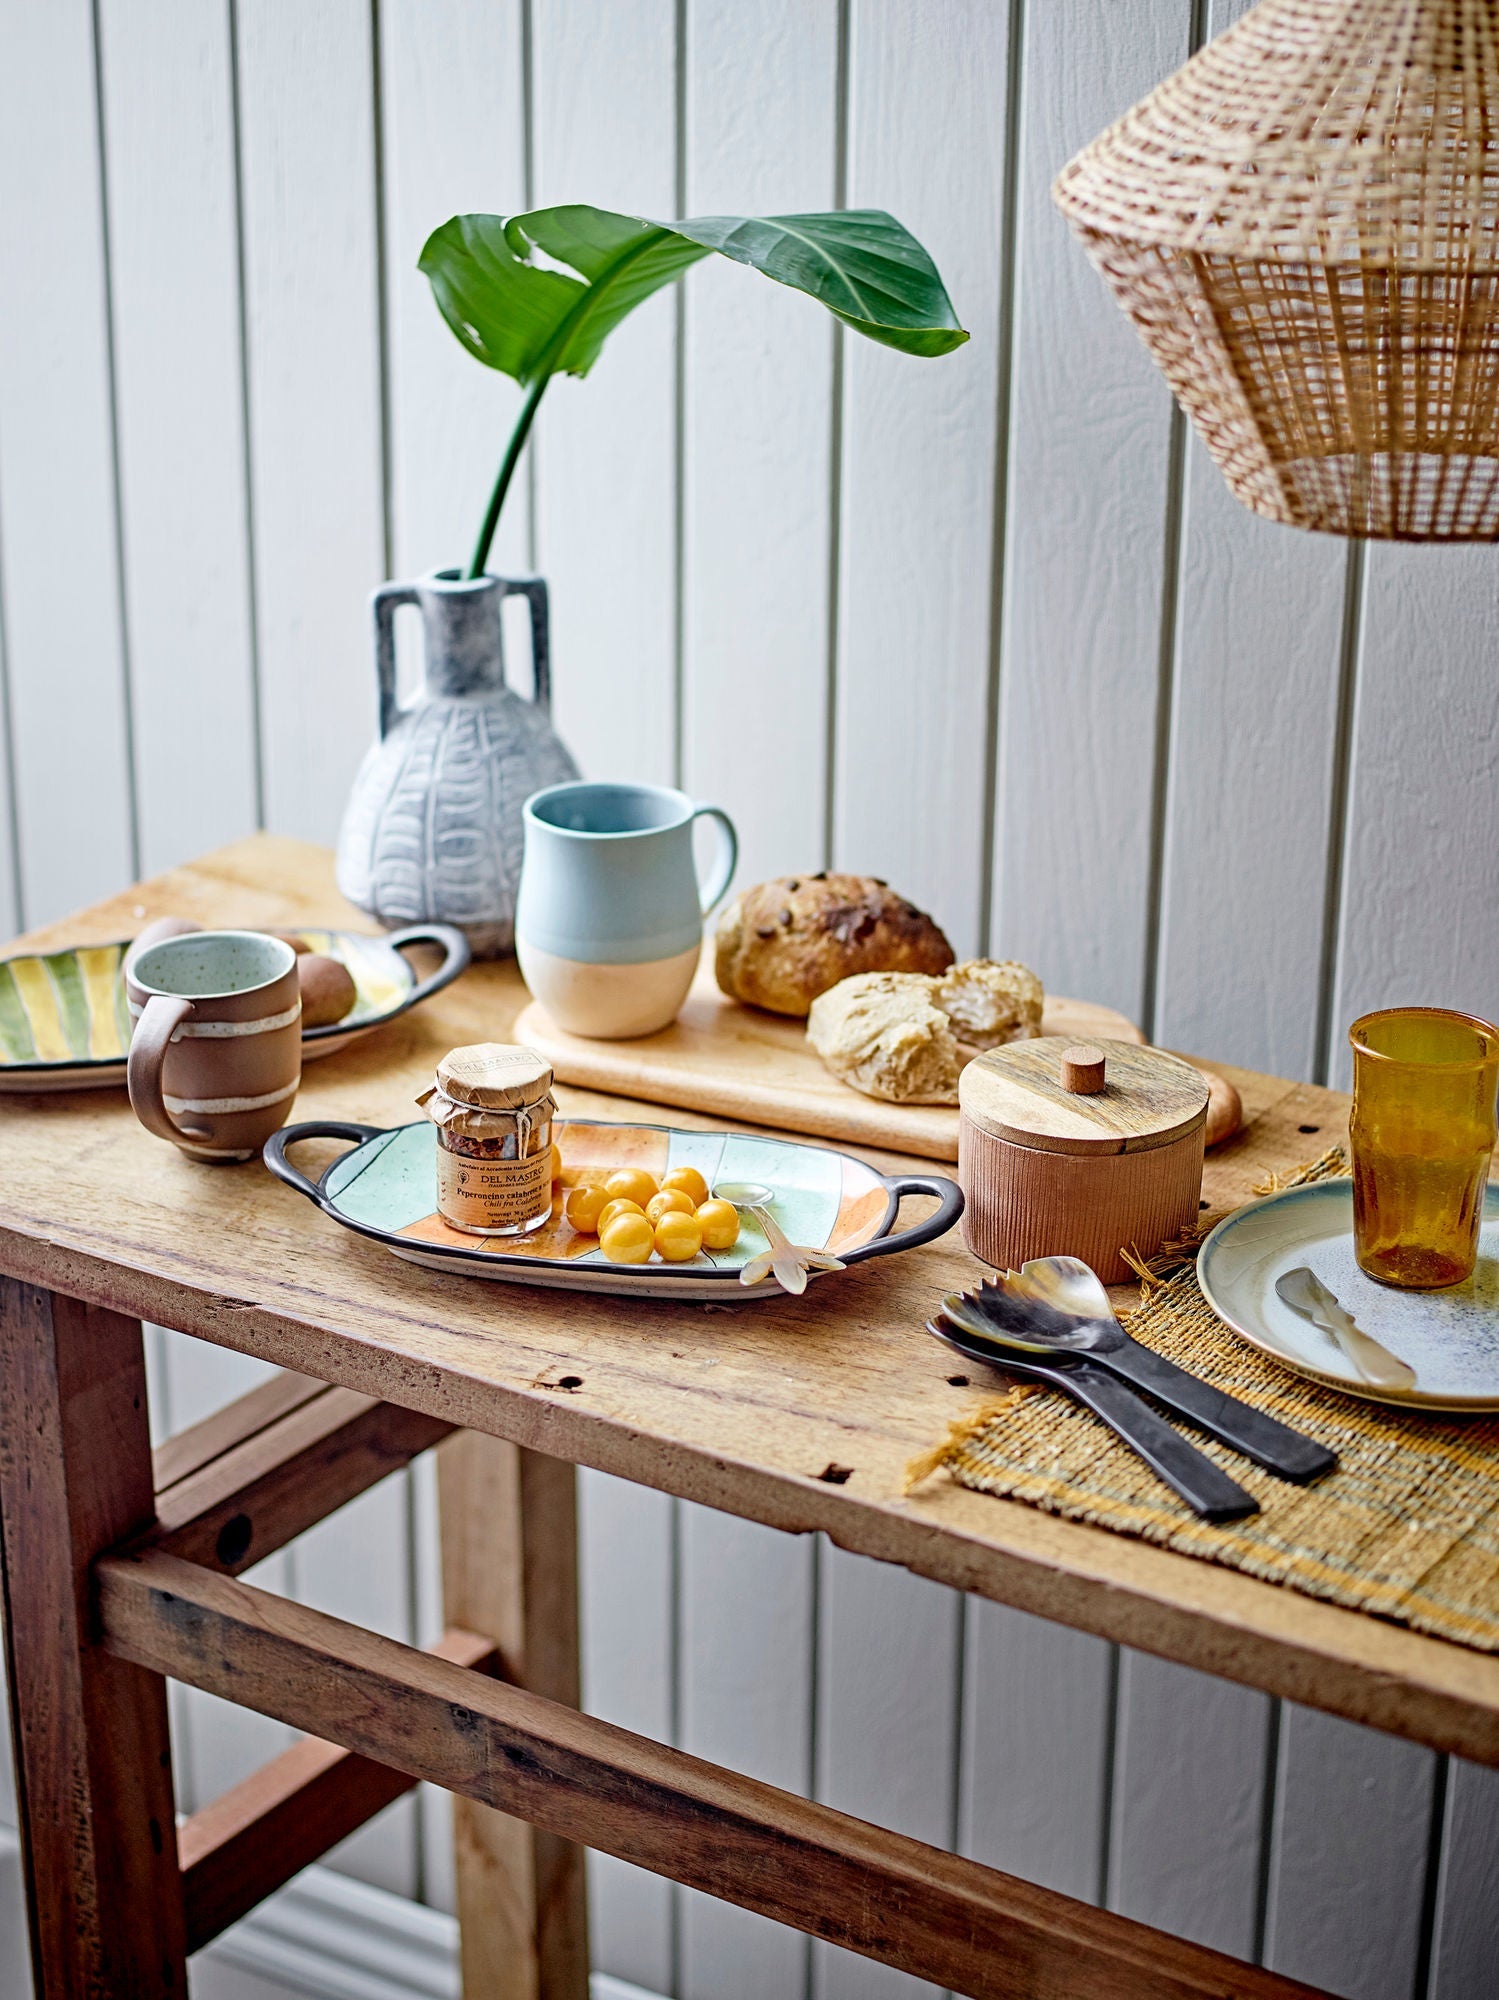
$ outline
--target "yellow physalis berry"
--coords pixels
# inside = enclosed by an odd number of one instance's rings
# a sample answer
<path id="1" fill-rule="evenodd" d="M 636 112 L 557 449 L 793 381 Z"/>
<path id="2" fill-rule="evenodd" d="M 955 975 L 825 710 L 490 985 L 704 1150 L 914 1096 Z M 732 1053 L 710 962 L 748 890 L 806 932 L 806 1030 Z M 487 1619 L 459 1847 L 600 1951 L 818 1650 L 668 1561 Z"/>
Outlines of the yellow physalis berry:
<path id="1" fill-rule="evenodd" d="M 602 1211 L 608 1203 L 608 1197 L 604 1188 L 596 1184 L 575 1185 L 567 1191 L 565 1208 L 566 1218 L 573 1228 L 581 1233 L 596 1233 Z"/>
<path id="2" fill-rule="evenodd" d="M 654 1243 L 653 1230 L 648 1218 L 637 1208 L 616 1214 L 601 1230 L 600 1243 L 604 1256 L 613 1263 L 641 1264 L 649 1261 Z"/>
<path id="3" fill-rule="evenodd" d="M 703 1232 L 694 1213 L 673 1210 L 662 1214 L 655 1226 L 655 1247 L 664 1260 L 675 1262 L 689 1260 L 699 1254 L 703 1241 Z"/>
<path id="4" fill-rule="evenodd" d="M 633 1201 L 643 1210 L 650 1198 L 658 1192 L 658 1181 L 654 1175 L 641 1168 L 624 1168 L 610 1174 L 605 1184 L 610 1197 Z"/>
<path id="5" fill-rule="evenodd" d="M 664 1188 L 645 1205 L 645 1213 L 654 1225 L 661 1219 L 662 1215 L 671 1212 L 693 1213 L 693 1205 L 686 1194 L 679 1190 Z"/>
<path id="6" fill-rule="evenodd" d="M 616 1216 L 628 1213 L 640 1214 L 644 1220 L 644 1212 L 639 1203 L 630 1200 L 609 1198 L 605 1189 L 605 1203 L 598 1213 L 597 1226 L 600 1234 Z"/>
<path id="7" fill-rule="evenodd" d="M 696 1211 L 696 1219 L 701 1228 L 703 1245 L 709 1250 L 720 1251 L 730 1249 L 737 1240 L 740 1227 L 739 1213 L 730 1202 L 714 1199 L 701 1204 Z"/>
<path id="8" fill-rule="evenodd" d="M 661 1185 L 663 1190 L 672 1189 L 680 1190 L 689 1197 L 691 1206 L 695 1209 L 709 1199 L 709 1189 L 704 1177 L 696 1168 L 685 1166 L 670 1170 L 662 1179 Z"/>
<path id="9" fill-rule="evenodd" d="M 551 1179 L 554 1184 L 560 1181 L 563 1176 L 563 1164 L 560 1149 L 553 1141 L 551 1148 L 551 1160 L 550 1171 Z"/>

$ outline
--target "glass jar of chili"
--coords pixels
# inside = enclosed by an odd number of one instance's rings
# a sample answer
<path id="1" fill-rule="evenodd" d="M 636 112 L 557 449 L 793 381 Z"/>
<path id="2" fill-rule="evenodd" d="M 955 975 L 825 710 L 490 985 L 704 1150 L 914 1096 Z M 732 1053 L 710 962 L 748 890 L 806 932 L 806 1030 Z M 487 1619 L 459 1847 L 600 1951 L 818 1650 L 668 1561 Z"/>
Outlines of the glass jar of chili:
<path id="1" fill-rule="evenodd" d="M 550 1064 L 533 1050 L 519 1045 L 478 1044 L 452 1050 L 437 1064 L 434 1085 L 417 1099 L 437 1128 L 437 1196 L 439 1213 L 455 1228 L 478 1235 L 514 1236 L 532 1232 L 548 1220 L 551 1210 L 552 1119 L 555 1112 Z"/>

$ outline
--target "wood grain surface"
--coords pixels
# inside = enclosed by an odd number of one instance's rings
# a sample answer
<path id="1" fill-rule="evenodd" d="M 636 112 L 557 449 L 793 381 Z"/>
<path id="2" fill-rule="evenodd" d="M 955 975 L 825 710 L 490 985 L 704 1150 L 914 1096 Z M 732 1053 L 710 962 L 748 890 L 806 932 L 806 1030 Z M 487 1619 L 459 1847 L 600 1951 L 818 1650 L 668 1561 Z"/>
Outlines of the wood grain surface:
<path id="1" fill-rule="evenodd" d="M 417 1784 L 410 1774 L 359 1756 L 318 1736 L 306 1735 L 180 1824 L 177 1841 L 188 1951 L 195 1952 L 301 1870 Z M 476 1671 L 493 1671 L 497 1664 L 493 1642 L 469 1632 L 450 1630 L 431 1650 L 433 1656 Z"/>
<path id="2" fill-rule="evenodd" d="M 481 1630 L 494 1641 L 504 1680 L 575 1709 L 579 1703 L 576 1476 L 573 1466 L 471 1431 L 451 1439 L 438 1454 L 444 1608 L 449 1625 Z M 589 1944 L 583 1849 L 553 1832 L 505 1814 L 473 1796 L 454 1800 L 454 1852 L 464 2000 L 588 2000 Z"/>
<path id="3" fill-rule="evenodd" d="M 1313 1989 L 1149 1929 L 639 1737 L 557 1703 L 171 1557 L 108 1557 L 98 1568 L 99 1613 L 108 1644 L 119 1657 L 280 1716 L 313 1733 L 328 1732 L 362 1757 L 392 1763 L 473 1800 L 510 1811 L 549 1833 L 612 1852 L 877 1960 L 922 1974 L 978 2000 L 1252 2000 L 1314 2000 Z"/>
<path id="4" fill-rule="evenodd" d="M 1161 1148 L 1196 1127 L 1208 1104 L 1208 1085 L 1201 1072 L 1164 1052 L 1106 1040 L 1091 1053 L 1101 1059 L 1102 1087 L 1084 1094 L 1069 1089 L 1062 1074 L 1068 1038 L 1046 1037 L 982 1055 L 966 1067 L 960 1083 L 961 1108 L 984 1132 L 1038 1150 L 1092 1157 Z"/>
<path id="5" fill-rule="evenodd" d="M 654 1303 L 636 1313 L 605 1299 L 485 1286 L 412 1268 L 331 1223 L 256 1167 L 206 1168 L 143 1134 L 120 1092 L 8 1101 L 0 1109 L 1 1269 L 381 1398 L 797 1533 L 823 1528 L 835 1542 L 1020 1608 L 1484 1762 L 1499 1763 L 1499 1661 L 1077 1522 L 938 1483 L 904 1494 L 905 1467 L 971 1407 L 983 1384 L 960 1382 L 920 1328 L 935 1299 L 978 1275 L 957 1237 L 841 1274 L 801 1299 L 730 1310 Z M 478 966 L 435 1001 L 309 1071 L 296 1115 L 392 1123 L 411 1117 L 413 1096 L 447 1046 L 507 1033 L 523 995 L 511 968 Z M 168 910 L 239 924 L 351 920 L 332 890 L 326 853 L 260 836 L 100 906 L 66 935 L 104 937 Z M 1215 1205 L 1241 1199 L 1266 1171 L 1302 1160 L 1346 1130 L 1347 1100 L 1326 1091 L 1232 1070 L 1245 1101 L 1247 1129 L 1207 1161 L 1204 1197 Z M 563 1089 L 563 1108 L 578 1115 L 653 1116 L 630 1103 Z M 841 1484 L 822 1477 L 829 1465 L 851 1468 Z M 310 1167 L 338 1149 L 306 1148 Z"/>
<path id="6" fill-rule="evenodd" d="M 711 939 L 694 985 L 676 1022 L 653 1036 L 619 1042 L 585 1039 L 558 1028 L 538 1002 L 529 1002 L 514 1023 L 514 1036 L 548 1055 L 558 1080 L 599 1091 L 841 1141 L 955 1162 L 958 1152 L 958 1107 L 895 1104 L 868 1097 L 832 1074 L 806 1040 L 805 1022 L 743 1005 L 723 995 L 713 976 Z M 1137 1044 L 1142 1038 L 1131 1022 L 1108 1008 L 1048 995 L 1043 1020 L 1044 1031 L 1071 1041 L 1102 1037 Z"/>
<path id="7" fill-rule="evenodd" d="M 141 1328 L 135 1319 L 0 1278 L 0 1476 L 5 1634 L 33 1971 L 39 2000 L 179 2000 L 186 1988 L 185 1949 L 173 1827 L 173 1787 L 165 1684 L 154 1674 L 124 1662 L 101 1646 L 91 1600 L 91 1566 L 97 1556 L 151 1520 L 152 1494 Z"/>

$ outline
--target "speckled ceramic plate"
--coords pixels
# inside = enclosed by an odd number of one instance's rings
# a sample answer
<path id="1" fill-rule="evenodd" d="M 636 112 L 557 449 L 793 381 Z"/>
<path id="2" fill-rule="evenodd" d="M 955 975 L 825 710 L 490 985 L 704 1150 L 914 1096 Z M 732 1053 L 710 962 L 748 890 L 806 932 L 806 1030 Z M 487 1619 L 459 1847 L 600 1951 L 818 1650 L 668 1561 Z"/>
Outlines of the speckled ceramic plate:
<path id="1" fill-rule="evenodd" d="M 0 959 L 0 1093 L 42 1092 L 124 1085 L 131 1027 L 122 974 L 129 941 Z M 299 927 L 313 950 L 339 959 L 349 968 L 358 990 L 354 1010 L 339 1022 L 303 1031 L 303 1062 L 335 1052 L 357 1037 L 393 1019 L 451 983 L 466 968 L 471 953 L 461 930 L 427 923 L 382 936 Z M 443 954 L 435 971 L 421 977 L 404 953 L 405 946 L 435 944 Z"/>
<path id="2" fill-rule="evenodd" d="M 1353 1248 L 1351 1183 L 1343 1179 L 1294 1188 L 1239 1210 L 1217 1225 L 1198 1252 L 1198 1276 L 1203 1294 L 1223 1321 L 1262 1351 L 1309 1378 L 1368 1400 L 1447 1411 L 1499 1411 L 1499 1185 L 1488 1188 L 1475 1273 L 1465 1284 L 1435 1292 L 1404 1291 L 1377 1284 L 1358 1269 Z M 1333 1339 L 1277 1297 L 1275 1279 L 1301 1264 L 1311 1268 L 1365 1331 L 1416 1370 L 1417 1387 L 1407 1391 L 1376 1389 L 1360 1378 Z"/>
<path id="3" fill-rule="evenodd" d="M 734 1248 L 677 1264 L 618 1265 L 604 1260 L 595 1237 L 577 1234 L 560 1216 L 524 1240 L 480 1238 L 452 1229 L 436 1212 L 436 1127 L 426 1120 L 392 1129 L 316 1121 L 290 1125 L 267 1141 L 263 1156 L 272 1173 L 310 1199 L 335 1222 L 383 1244 L 401 1258 L 432 1268 L 490 1279 L 659 1299 L 741 1301 L 785 1296 L 772 1278 L 747 1288 L 738 1283 L 739 1268 L 767 1247 L 758 1225 L 746 1215 Z M 884 1177 L 849 1155 L 813 1145 L 731 1133 L 579 1120 L 558 1121 L 553 1132 L 567 1166 L 604 1171 L 639 1165 L 658 1175 L 678 1166 L 694 1166 L 712 1186 L 731 1181 L 760 1183 L 772 1189 L 771 1212 L 792 1243 L 831 1252 L 847 1264 L 910 1248 L 946 1233 L 961 1215 L 964 1200 L 956 1183 L 940 1175 L 914 1174 Z M 319 1136 L 353 1144 L 315 1183 L 289 1163 L 286 1149 Z M 894 1227 L 904 1194 L 937 1195 L 939 1208 L 907 1229 Z"/>

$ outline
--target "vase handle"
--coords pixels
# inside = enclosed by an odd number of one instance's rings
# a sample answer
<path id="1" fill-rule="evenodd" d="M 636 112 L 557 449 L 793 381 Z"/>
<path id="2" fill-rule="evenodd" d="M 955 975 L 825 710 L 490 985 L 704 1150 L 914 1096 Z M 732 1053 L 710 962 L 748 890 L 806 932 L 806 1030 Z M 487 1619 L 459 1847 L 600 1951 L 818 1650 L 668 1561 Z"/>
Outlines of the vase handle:
<path id="1" fill-rule="evenodd" d="M 418 592 L 409 584 L 389 583 L 378 587 L 371 595 L 370 603 L 375 625 L 375 655 L 379 703 L 378 718 L 379 739 L 384 740 L 395 718 L 397 706 L 396 668 L 393 622 L 394 611 L 401 606 L 418 603 Z"/>
<path id="2" fill-rule="evenodd" d="M 545 579 L 539 576 L 504 579 L 505 595 L 524 595 L 529 601 L 531 623 L 533 678 L 533 703 L 550 716 L 551 702 L 549 659 L 549 605 L 548 588 Z"/>

